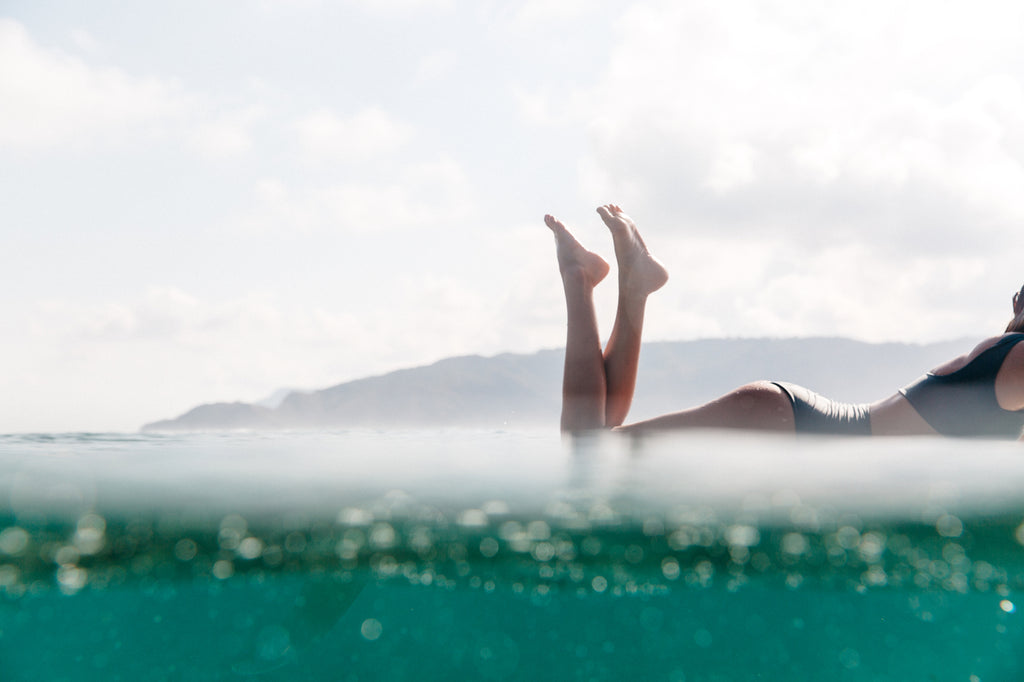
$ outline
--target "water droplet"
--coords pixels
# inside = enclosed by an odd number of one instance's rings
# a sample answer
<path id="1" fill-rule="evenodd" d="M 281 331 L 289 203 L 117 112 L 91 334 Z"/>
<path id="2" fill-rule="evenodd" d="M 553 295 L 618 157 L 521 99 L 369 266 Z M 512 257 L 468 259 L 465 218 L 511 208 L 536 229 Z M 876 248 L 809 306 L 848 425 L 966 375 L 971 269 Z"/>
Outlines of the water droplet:
<path id="1" fill-rule="evenodd" d="M 198 554 L 198 546 L 194 541 L 188 538 L 184 538 L 175 543 L 174 553 L 176 558 L 181 561 L 190 561 Z"/>
<path id="2" fill-rule="evenodd" d="M 360 632 L 365 639 L 369 641 L 376 641 L 382 635 L 383 627 L 379 620 L 372 618 L 370 618 L 363 621 L 360 628 Z"/>
<path id="3" fill-rule="evenodd" d="M 486 537 L 480 541 L 480 551 L 483 556 L 487 558 L 492 558 L 499 552 L 499 543 L 494 538 Z"/>
<path id="4" fill-rule="evenodd" d="M 959 537 L 963 532 L 963 523 L 958 517 L 948 514 L 944 514 L 937 519 L 936 524 L 936 529 L 939 534 L 944 537 Z"/>
<path id="5" fill-rule="evenodd" d="M 16 526 L 12 526 L 0 531 L 0 552 L 12 556 L 20 555 L 27 547 L 30 537 L 28 532 L 21 528 Z"/>
<path id="6" fill-rule="evenodd" d="M 481 528 L 487 526 L 488 522 L 488 518 L 487 513 L 480 509 L 466 509 L 459 513 L 457 519 L 457 523 L 462 526 L 470 528 Z"/>
<path id="7" fill-rule="evenodd" d="M 249 560 L 258 558 L 262 552 L 264 546 L 262 541 L 258 538 L 250 536 L 240 542 L 237 549 L 237 553 L 241 558 Z"/>

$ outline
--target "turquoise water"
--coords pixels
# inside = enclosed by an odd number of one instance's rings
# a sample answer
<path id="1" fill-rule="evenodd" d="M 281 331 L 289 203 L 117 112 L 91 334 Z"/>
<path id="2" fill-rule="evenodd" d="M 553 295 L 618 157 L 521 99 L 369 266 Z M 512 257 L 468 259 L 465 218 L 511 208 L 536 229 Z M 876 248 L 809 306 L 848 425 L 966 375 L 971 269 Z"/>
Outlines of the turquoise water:
<path id="1" fill-rule="evenodd" d="M 1024 584 L 1024 462 L 1018 445 L 934 440 L 823 441 L 703 435 L 637 442 L 611 436 L 572 443 L 548 433 L 458 431 L 358 432 L 261 435 L 141 436 L 79 434 L 0 437 L 0 680 L 624 680 L 1014 680 L 1024 669 L 1024 634 L 1018 609 Z"/>

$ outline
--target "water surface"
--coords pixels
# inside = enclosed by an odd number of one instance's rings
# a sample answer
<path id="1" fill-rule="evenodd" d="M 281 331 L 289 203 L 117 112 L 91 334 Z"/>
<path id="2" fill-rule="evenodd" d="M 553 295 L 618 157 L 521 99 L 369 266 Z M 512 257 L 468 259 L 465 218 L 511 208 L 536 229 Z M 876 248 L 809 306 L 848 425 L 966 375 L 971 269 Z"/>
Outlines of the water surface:
<path id="1" fill-rule="evenodd" d="M 0 436 L 0 672 L 5 680 L 118 680 L 642 679 L 685 680 L 1001 680 L 1017 678 L 1024 644 L 1017 606 L 1024 579 L 1024 505 L 1020 502 L 1024 465 L 1019 445 L 933 439 L 822 440 L 705 434 L 637 441 L 614 436 L 568 442 L 551 433 L 440 430 L 174 436 L 98 434 Z"/>

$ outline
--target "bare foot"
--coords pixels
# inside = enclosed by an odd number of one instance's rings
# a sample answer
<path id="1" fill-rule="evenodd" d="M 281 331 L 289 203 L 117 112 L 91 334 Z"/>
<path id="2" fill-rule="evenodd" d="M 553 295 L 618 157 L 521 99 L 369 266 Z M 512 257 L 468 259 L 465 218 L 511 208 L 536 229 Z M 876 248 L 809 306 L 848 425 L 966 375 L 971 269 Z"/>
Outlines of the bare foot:
<path id="1" fill-rule="evenodd" d="M 544 219 L 546 224 L 554 234 L 557 247 L 557 256 L 561 277 L 582 275 L 586 283 L 591 287 L 595 286 L 608 274 L 610 267 L 608 263 L 597 254 L 587 250 L 575 239 L 562 222 L 550 215 L 545 215 Z"/>
<path id="2" fill-rule="evenodd" d="M 645 296 L 661 288 L 668 280 L 668 272 L 661 263 L 650 254 L 639 233 L 635 223 L 617 205 L 609 204 L 598 208 L 597 211 L 612 233 L 619 273 L 619 285 L 621 293 Z"/>

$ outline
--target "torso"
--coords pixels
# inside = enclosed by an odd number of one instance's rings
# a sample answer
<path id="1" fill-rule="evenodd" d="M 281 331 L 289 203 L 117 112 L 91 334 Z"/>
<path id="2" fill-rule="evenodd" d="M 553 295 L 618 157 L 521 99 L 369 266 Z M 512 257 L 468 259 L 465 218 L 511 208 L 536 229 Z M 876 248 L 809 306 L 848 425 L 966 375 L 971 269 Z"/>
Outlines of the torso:
<path id="1" fill-rule="evenodd" d="M 922 435 L 937 434 L 936 430 L 921 416 L 906 397 L 899 392 L 870 406 L 872 435 Z M 1024 409 L 1024 343 L 1017 343 L 1009 352 L 998 371 L 994 383 L 996 399 L 1000 408 L 1012 411 Z M 950 375 L 967 366 L 981 354 L 993 346 L 1007 335 L 987 339 L 976 346 L 973 350 L 934 369 L 931 373 L 938 376 Z"/>

